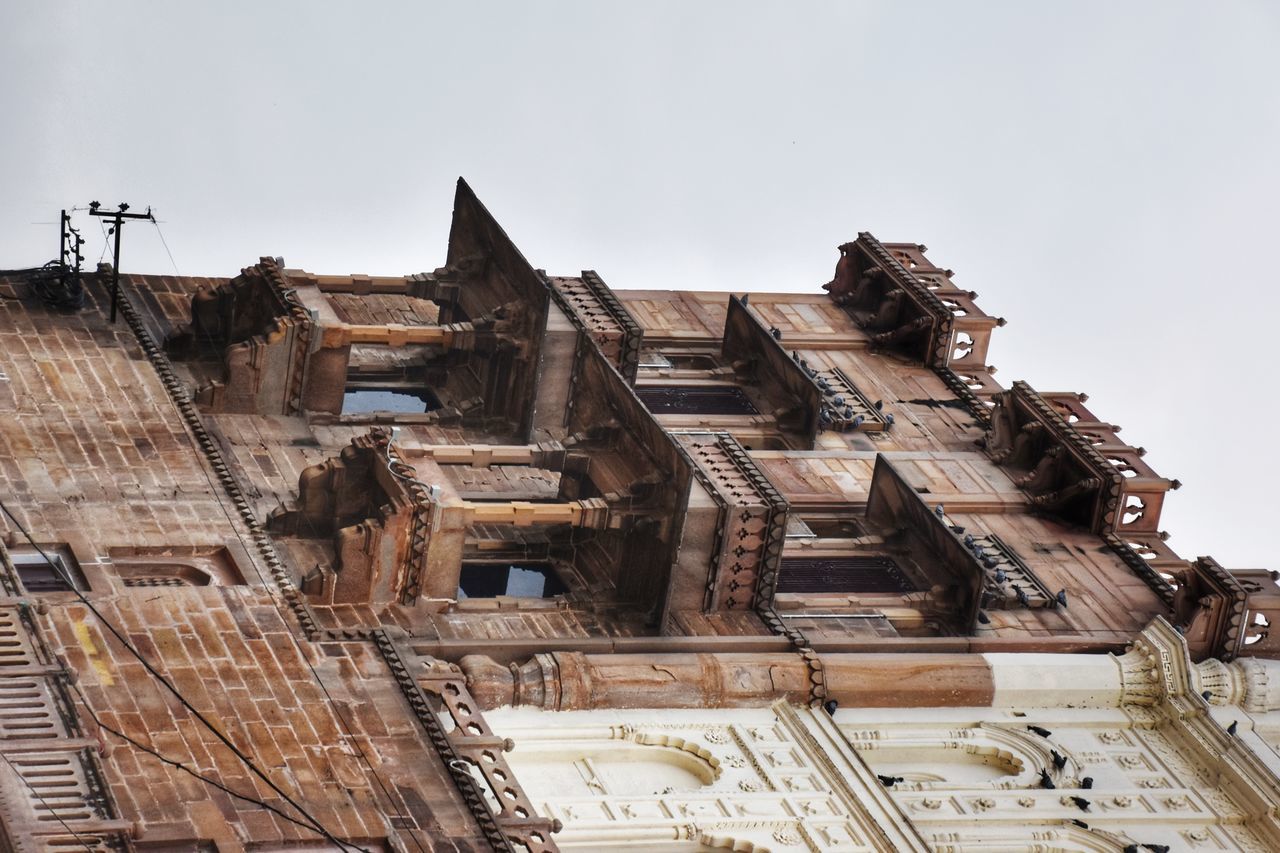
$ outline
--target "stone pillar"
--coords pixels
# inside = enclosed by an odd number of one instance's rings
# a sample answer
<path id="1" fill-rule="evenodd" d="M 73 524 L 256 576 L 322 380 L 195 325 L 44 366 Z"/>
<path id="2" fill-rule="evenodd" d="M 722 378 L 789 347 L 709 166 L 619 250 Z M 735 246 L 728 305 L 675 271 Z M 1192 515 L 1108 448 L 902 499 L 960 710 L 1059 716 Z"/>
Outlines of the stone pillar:
<path id="1" fill-rule="evenodd" d="M 754 653 L 592 654 L 556 652 L 537 655 L 522 666 L 502 666 L 483 656 L 466 656 L 460 661 L 474 696 L 486 708 L 518 704 L 558 710 L 601 708 L 701 708 L 766 706 L 780 698 L 799 704 L 810 701 L 809 667 L 799 653 Z M 822 656 L 828 696 L 843 705 L 861 707 L 907 707 L 990 706 L 995 690 L 991 668 L 984 656 L 957 654 L 836 654 Z"/>

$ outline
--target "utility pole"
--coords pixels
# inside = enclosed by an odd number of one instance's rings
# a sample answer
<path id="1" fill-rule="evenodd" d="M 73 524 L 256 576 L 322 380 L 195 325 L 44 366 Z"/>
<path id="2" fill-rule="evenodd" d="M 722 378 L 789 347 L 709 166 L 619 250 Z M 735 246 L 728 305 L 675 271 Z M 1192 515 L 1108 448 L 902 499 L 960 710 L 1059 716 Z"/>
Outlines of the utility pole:
<path id="1" fill-rule="evenodd" d="M 122 227 L 125 220 L 149 220 L 155 222 L 149 206 L 144 214 L 128 213 L 129 207 L 128 203 L 119 203 L 117 211 L 101 211 L 99 202 L 94 201 L 89 204 L 91 216 L 113 219 L 114 223 L 111 232 L 114 236 L 113 275 L 111 291 L 111 308 L 110 321 L 114 324 L 116 320 L 119 291 L 119 280 L 121 236 Z"/>

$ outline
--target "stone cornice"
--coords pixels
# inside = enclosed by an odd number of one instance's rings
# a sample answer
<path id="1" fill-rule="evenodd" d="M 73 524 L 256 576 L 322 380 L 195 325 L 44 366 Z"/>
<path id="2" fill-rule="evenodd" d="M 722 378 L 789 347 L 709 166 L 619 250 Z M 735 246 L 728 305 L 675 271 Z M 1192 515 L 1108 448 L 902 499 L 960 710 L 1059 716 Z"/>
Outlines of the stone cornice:
<path id="1" fill-rule="evenodd" d="M 1246 814 L 1245 822 L 1251 830 L 1268 841 L 1272 849 L 1280 849 L 1280 780 L 1241 739 L 1246 732 L 1230 733 L 1208 711 L 1209 703 L 1198 690 L 1207 675 L 1192 664 L 1185 639 L 1163 617 L 1157 617 L 1143 632 L 1126 655 L 1118 658 L 1125 680 L 1125 695 L 1144 700 L 1153 691 L 1143 685 L 1155 685 L 1154 702 L 1136 701 L 1132 704 L 1156 704 L 1157 722 L 1199 766 L 1217 770 L 1219 785 Z"/>

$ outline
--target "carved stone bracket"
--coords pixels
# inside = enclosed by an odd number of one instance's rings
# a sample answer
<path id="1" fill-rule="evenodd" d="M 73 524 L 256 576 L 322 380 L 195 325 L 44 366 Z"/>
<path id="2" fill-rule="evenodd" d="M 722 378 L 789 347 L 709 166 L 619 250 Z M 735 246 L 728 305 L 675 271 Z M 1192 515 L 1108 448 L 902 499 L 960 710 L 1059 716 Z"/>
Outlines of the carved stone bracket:
<path id="1" fill-rule="evenodd" d="M 458 788 L 461 795 L 494 849 L 506 851 L 527 850 L 531 853 L 552 853 L 559 849 L 550 835 L 562 829 L 559 822 L 539 817 L 503 755 L 514 746 L 491 731 L 480 712 L 480 706 L 468 691 L 462 671 L 455 665 L 433 660 L 425 661 L 425 674 L 415 679 L 386 630 L 379 630 L 373 633 L 373 639 L 415 714 Z M 435 698 L 438 709 L 434 709 L 428 695 Z M 447 718 L 451 726 L 446 727 L 442 721 Z"/>
<path id="2" fill-rule="evenodd" d="M 869 233 L 861 232 L 856 241 L 842 246 L 843 257 L 837 267 L 836 279 L 826 286 L 833 298 L 870 336 L 873 344 L 900 352 L 928 366 L 946 365 L 949 357 L 954 314 L 930 289 L 910 272 L 894 254 Z"/>
<path id="3" fill-rule="evenodd" d="M 1200 557 L 1179 574 L 1180 583 L 1175 596 L 1173 620 L 1183 632 L 1194 658 L 1214 657 L 1229 662 L 1242 650 L 1249 594 L 1235 577 L 1210 557 Z"/>
<path id="4" fill-rule="evenodd" d="M 1169 701 L 1179 702 L 1199 692 L 1193 681 L 1194 668 L 1189 657 L 1186 640 L 1166 619 L 1157 616 L 1143 631 L 1126 653 L 1113 657 L 1120 669 L 1122 697 L 1121 705 L 1154 705 Z"/>
<path id="5" fill-rule="evenodd" d="M 1009 390 L 998 395 L 984 442 L 988 453 L 995 462 L 1024 472 L 1014 480 L 1028 495 L 1033 504 L 1100 533 L 1113 532 L 1117 526 L 1117 509 L 1120 505 L 1124 478 L 1040 395 L 1024 382 L 1015 382 Z"/>

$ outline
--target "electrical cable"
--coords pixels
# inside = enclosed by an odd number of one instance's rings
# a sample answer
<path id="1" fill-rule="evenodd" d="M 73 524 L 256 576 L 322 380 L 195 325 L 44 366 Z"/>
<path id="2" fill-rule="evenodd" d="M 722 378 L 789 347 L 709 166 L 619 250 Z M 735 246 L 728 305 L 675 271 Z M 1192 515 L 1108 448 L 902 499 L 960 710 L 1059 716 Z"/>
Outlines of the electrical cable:
<path id="1" fill-rule="evenodd" d="M 293 632 L 289 630 L 288 635 L 299 656 L 311 673 L 350 743 L 368 769 L 390 808 L 403 812 L 408 810 L 408 804 L 401 798 L 403 809 L 397 808 L 395 799 L 365 751 L 356 738 L 350 723 L 342 712 Z M 226 518 L 229 526 L 246 551 L 251 554 L 254 550 L 245 539 L 234 517 L 226 506 L 217 496 L 222 490 L 215 484 L 208 468 L 202 463 L 199 467 L 210 488 L 210 492 Z M 289 620 L 276 594 L 275 585 L 267 580 L 256 562 L 251 558 L 250 563 L 278 615 L 287 624 Z M 182 410 L 170 394 L 166 394 L 179 419 L 185 421 Z M 410 835 L 420 853 L 427 852 L 415 835 Z"/>
<path id="2" fill-rule="evenodd" d="M 347 844 L 336 837 L 271 779 L 218 728 L 186 699 L 177 688 L 146 659 L 76 586 L 60 565 L 48 556 L 1 500 L 0 511 L 9 518 L 26 540 L 69 587 L 80 601 L 143 666 L 146 671 L 162 685 L 203 725 L 247 767 L 305 818 L 309 821 L 313 830 L 345 851 L 350 847 L 361 850 L 358 846 Z"/>
<path id="3" fill-rule="evenodd" d="M 31 782 L 24 777 L 5 753 L 0 752 L 0 757 L 27 786 L 40 802 L 68 833 L 87 850 L 93 853 L 93 849 L 53 808 Z"/>
<path id="4" fill-rule="evenodd" d="M 98 263 L 101 264 L 107 252 L 110 248 L 110 236 L 108 235 L 104 221 L 100 219 L 99 222 L 101 231 L 104 238 L 104 246 L 99 258 Z"/>
<path id="5" fill-rule="evenodd" d="M 311 826 L 285 813 L 276 807 L 264 801 L 238 792 L 222 783 L 156 751 L 126 734 L 104 723 L 94 711 L 88 700 L 75 682 L 68 677 L 67 683 L 79 698 L 85 709 L 98 727 L 123 740 L 138 749 L 154 757 L 162 763 L 180 770 L 209 785 L 223 791 L 233 797 L 269 810 L 284 820 L 310 831 L 315 831 Z"/>
<path id="6" fill-rule="evenodd" d="M 340 709 L 292 631 L 288 634 L 298 654 L 309 670 L 350 742 L 363 762 L 368 768 L 390 807 L 395 808 L 396 801 L 355 736 L 350 724 Z M 222 501 L 215 498 L 219 491 L 205 465 L 199 465 L 201 470 L 218 505 L 227 519 L 228 524 L 247 553 L 252 553 L 252 549 L 241 533 L 235 519 Z M 275 593 L 274 585 L 268 581 L 255 561 L 250 558 L 250 563 L 279 616 L 287 623 L 288 619 Z M 411 835 L 415 845 L 423 853 L 427 852 L 415 835 Z M 181 419 L 182 413 L 170 397 L 171 402 Z"/>
<path id="7" fill-rule="evenodd" d="M 367 767 L 391 808 L 396 809 L 396 801 L 356 737 L 349 722 L 336 703 L 325 684 L 301 646 L 296 636 L 291 630 L 288 635 L 300 657 L 311 673 L 349 741 Z M 252 549 L 240 531 L 235 519 L 224 503 L 216 497 L 220 490 L 213 480 L 206 466 L 202 464 L 200 468 L 218 505 L 227 519 L 228 524 L 247 553 L 252 553 Z M 275 592 L 274 585 L 268 581 L 255 561 L 251 559 L 250 563 L 279 616 L 287 623 L 288 619 Z M 182 412 L 170 395 L 166 395 L 180 418 L 184 420 Z M 414 834 L 410 836 L 421 853 L 428 853 Z M 407 811 L 407 805 L 401 797 L 401 801 Z M 405 480 L 402 475 L 395 474 Z"/>
<path id="8" fill-rule="evenodd" d="M 176 275 L 181 275 L 180 272 L 158 223 L 153 217 L 151 221 L 155 227 L 158 235 L 173 267 Z"/>

